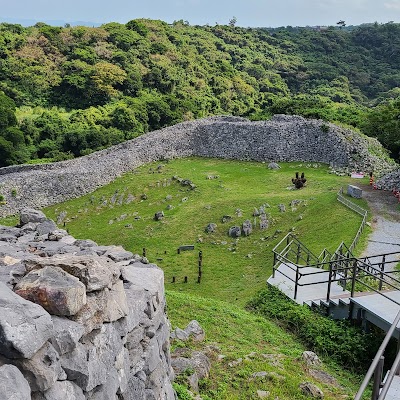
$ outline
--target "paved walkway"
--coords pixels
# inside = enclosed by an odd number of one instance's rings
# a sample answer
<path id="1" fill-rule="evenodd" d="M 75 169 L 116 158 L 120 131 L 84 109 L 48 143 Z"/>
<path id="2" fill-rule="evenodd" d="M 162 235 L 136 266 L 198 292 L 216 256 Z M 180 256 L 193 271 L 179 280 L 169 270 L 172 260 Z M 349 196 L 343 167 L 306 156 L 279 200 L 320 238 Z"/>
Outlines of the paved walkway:
<path id="1" fill-rule="evenodd" d="M 367 200 L 373 215 L 372 222 L 372 227 L 373 231 L 368 238 L 368 242 L 367 246 L 361 256 L 371 256 L 373 255 L 400 251 L 400 214 L 398 201 L 390 191 L 374 190 L 368 185 L 359 185 L 363 190 L 363 197 Z M 394 263 L 389 265 L 395 267 Z M 392 260 L 399 260 L 393 257 Z"/>

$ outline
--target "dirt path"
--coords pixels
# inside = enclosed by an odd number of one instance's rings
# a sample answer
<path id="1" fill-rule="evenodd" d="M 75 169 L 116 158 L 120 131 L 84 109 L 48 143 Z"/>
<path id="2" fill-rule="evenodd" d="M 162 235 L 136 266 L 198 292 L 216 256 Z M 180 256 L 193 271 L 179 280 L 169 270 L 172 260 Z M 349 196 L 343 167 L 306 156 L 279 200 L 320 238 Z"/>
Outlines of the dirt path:
<path id="1" fill-rule="evenodd" d="M 363 196 L 367 201 L 370 207 L 372 214 L 372 227 L 373 231 L 369 236 L 367 246 L 362 255 L 367 256 L 393 252 L 400 252 L 400 215 L 398 199 L 390 192 L 381 190 L 373 190 L 371 186 L 367 185 L 356 185 L 363 189 Z M 399 258 L 391 258 L 394 260 Z"/>

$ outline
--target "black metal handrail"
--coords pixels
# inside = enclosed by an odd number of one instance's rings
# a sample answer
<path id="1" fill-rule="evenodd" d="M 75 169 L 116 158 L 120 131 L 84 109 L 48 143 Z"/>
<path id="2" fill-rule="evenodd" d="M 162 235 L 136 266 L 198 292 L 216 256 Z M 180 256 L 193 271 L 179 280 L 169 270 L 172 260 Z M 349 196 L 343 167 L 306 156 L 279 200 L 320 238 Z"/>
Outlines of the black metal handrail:
<path id="1" fill-rule="evenodd" d="M 380 261 L 373 263 L 369 262 L 369 256 L 362 259 L 351 257 L 346 258 L 344 255 L 337 254 L 335 259 L 306 265 L 319 270 L 308 272 L 301 272 L 307 266 L 302 266 L 295 263 L 290 259 L 283 255 L 278 253 L 275 256 L 275 264 L 273 268 L 273 277 L 277 270 L 276 265 L 284 264 L 296 274 L 294 279 L 286 274 L 282 270 L 278 272 L 294 283 L 295 287 L 294 294 L 294 300 L 297 300 L 298 287 L 306 286 L 324 283 L 328 283 L 327 290 L 326 301 L 330 301 L 330 290 L 332 283 L 337 282 L 342 283 L 344 291 L 346 288 L 346 284 L 351 282 L 351 296 L 354 297 L 355 291 L 355 284 L 360 283 L 368 289 L 385 297 L 400 305 L 385 294 L 381 292 L 386 286 L 396 290 L 400 290 L 400 280 L 391 275 L 397 271 L 385 271 L 385 266 L 392 263 L 397 263 L 397 260 L 386 260 L 387 256 L 400 254 L 399 251 L 390 253 L 372 256 L 371 258 L 379 257 Z M 300 281 L 303 277 L 321 274 L 326 274 L 327 269 L 329 272 L 328 279 L 324 279 L 316 281 L 304 283 Z M 360 278 L 364 278 L 368 275 L 378 282 L 378 289 L 365 282 Z"/>
<path id="2" fill-rule="evenodd" d="M 374 382 L 371 400 L 384 400 L 400 364 L 400 353 L 399 351 L 389 373 L 388 377 L 381 390 L 383 363 L 383 354 L 400 320 L 400 310 L 394 320 L 386 335 L 371 364 L 359 389 L 354 399 L 355 400 L 360 400 L 368 385 L 373 375 L 374 375 Z"/>

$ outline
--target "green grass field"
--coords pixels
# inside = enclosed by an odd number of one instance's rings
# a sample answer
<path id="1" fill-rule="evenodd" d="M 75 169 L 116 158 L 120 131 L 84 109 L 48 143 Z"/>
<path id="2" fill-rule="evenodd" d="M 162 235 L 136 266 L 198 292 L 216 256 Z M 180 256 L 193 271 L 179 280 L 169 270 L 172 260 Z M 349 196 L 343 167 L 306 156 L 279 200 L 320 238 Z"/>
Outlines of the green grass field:
<path id="1" fill-rule="evenodd" d="M 55 220 L 61 212 L 66 212 L 66 226 L 71 234 L 78 238 L 90 238 L 103 245 L 122 245 L 128 250 L 141 254 L 145 247 L 148 259 L 164 269 L 167 289 L 182 291 L 244 305 L 258 289 L 262 288 L 272 270 L 272 248 L 288 232 L 293 230 L 312 251 L 319 254 L 325 246 L 332 251 L 343 241 L 350 244 L 360 224 L 360 217 L 336 201 L 336 194 L 340 186 L 348 184 L 349 178 L 329 174 L 327 166 L 316 164 L 281 164 L 280 170 L 270 170 L 263 163 L 229 161 L 199 158 L 175 159 L 158 169 L 159 163 L 144 166 L 89 195 L 44 209 L 45 213 Z M 253 210 L 265 204 L 271 206 L 266 209 L 270 223 L 268 229 L 260 230 L 257 224 L 250 236 L 232 240 L 227 234 L 229 227 L 242 224 L 247 218 L 254 223 Z M 303 172 L 308 180 L 306 187 L 299 190 L 289 190 L 296 171 Z M 191 180 L 197 187 L 193 190 L 180 184 L 173 176 Z M 197 284 L 199 250 L 203 255 L 202 280 Z M 179 245 L 195 245 L 195 251 L 177 252 Z M 216 232 L 207 234 L 204 227 L 211 222 L 217 223 Z M 158 211 L 163 211 L 166 217 L 161 221 L 154 221 L 154 214 Z M 290 207 L 291 200 L 303 200 L 297 207 Z M 233 217 L 229 222 L 221 223 L 223 215 Z M 278 204 L 285 204 L 286 212 L 279 212 Z M 237 216 L 237 209 L 242 210 L 242 216 Z M 189 283 L 183 283 L 186 275 Z M 143 200 L 141 195 L 146 195 L 147 199 Z M 175 275 L 175 283 L 170 282 Z M 129 197 L 132 201 L 126 204 Z"/>
<path id="2" fill-rule="evenodd" d="M 148 259 L 160 266 L 165 271 L 166 288 L 227 301 L 243 306 L 259 288 L 264 286 L 272 267 L 272 248 L 287 232 L 292 231 L 313 251 L 319 254 L 325 246 L 332 251 L 343 241 L 350 244 L 360 224 L 360 217 L 336 201 L 336 194 L 340 187 L 348 183 L 349 178 L 331 175 L 325 165 L 289 163 L 281 164 L 280 170 L 270 170 L 264 163 L 230 161 L 200 158 L 189 158 L 170 161 L 159 168 L 160 162 L 144 166 L 89 195 L 51 207 L 44 210 L 49 217 L 55 219 L 62 212 L 66 212 L 66 227 L 72 235 L 78 238 L 90 238 L 103 245 L 122 245 L 128 250 L 141 254 L 145 247 Z M 230 226 L 242 224 L 247 218 L 254 223 L 253 210 L 265 204 L 271 206 L 266 209 L 270 223 L 268 229 L 260 230 L 257 224 L 250 236 L 232 240 L 227 233 Z M 306 187 L 299 190 L 289 190 L 296 171 L 303 172 L 308 180 Z M 191 180 L 197 187 L 193 190 L 180 184 L 173 176 Z M 202 280 L 197 284 L 199 250 L 203 255 Z M 178 255 L 177 248 L 182 245 L 195 245 L 195 251 L 183 251 Z M 216 232 L 207 234 L 204 227 L 211 222 L 217 223 Z M 163 211 L 166 217 L 161 221 L 154 221 L 154 214 L 158 211 Z M 302 200 L 295 208 L 290 206 L 291 200 Z M 284 204 L 287 210 L 283 213 L 278 210 L 278 204 Z M 233 217 L 228 223 L 221 222 L 223 216 Z M 237 209 L 241 210 L 242 216 L 237 216 Z M 186 275 L 189 283 L 183 283 Z M 145 194 L 147 199 L 140 198 Z M 126 204 L 129 197 L 132 201 Z"/>

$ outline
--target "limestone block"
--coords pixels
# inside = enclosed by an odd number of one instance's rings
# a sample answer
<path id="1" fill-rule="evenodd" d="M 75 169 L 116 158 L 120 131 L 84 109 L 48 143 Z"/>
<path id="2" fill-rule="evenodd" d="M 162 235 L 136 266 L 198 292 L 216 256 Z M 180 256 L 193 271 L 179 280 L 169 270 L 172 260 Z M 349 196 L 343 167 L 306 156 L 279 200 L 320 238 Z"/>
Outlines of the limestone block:
<path id="1" fill-rule="evenodd" d="M 127 335 L 126 345 L 125 345 L 129 355 L 130 363 L 131 367 L 137 365 L 141 361 L 144 351 L 141 342 L 144 336 L 144 328 L 138 327 Z"/>
<path id="2" fill-rule="evenodd" d="M 120 396 L 121 400 L 147 400 L 147 398 L 145 394 L 145 385 L 143 381 L 136 377 L 135 376 L 131 376 L 129 380 L 127 390 L 123 393 Z"/>
<path id="3" fill-rule="evenodd" d="M 76 241 L 75 239 L 74 245 L 80 247 L 80 248 L 97 247 L 97 243 L 92 240 L 88 239 L 77 239 Z"/>
<path id="4" fill-rule="evenodd" d="M 119 394 L 123 393 L 127 390 L 130 371 L 130 363 L 129 352 L 124 346 L 118 355 L 117 355 L 114 366 L 117 372 L 118 376 L 118 381 L 119 385 L 117 393 Z"/>
<path id="5" fill-rule="evenodd" d="M 53 334 L 50 340 L 54 347 L 60 355 L 73 351 L 84 333 L 85 329 L 81 324 L 75 322 L 68 319 L 56 316 L 52 316 L 52 318 L 54 329 Z"/>
<path id="6" fill-rule="evenodd" d="M 306 395 L 314 398 L 323 399 L 324 397 L 324 395 L 320 388 L 319 389 L 316 385 L 309 382 L 303 382 L 305 383 L 301 383 L 299 386 L 302 392 Z"/>
<path id="7" fill-rule="evenodd" d="M 63 315 L 70 316 L 76 314 L 86 302 L 86 295 L 85 286 L 76 278 L 65 272 L 61 268 L 48 266 L 42 269 L 29 272 L 15 287 L 15 292 L 22 297 L 35 303 L 39 304 L 51 314 L 58 315 Z"/>
<path id="8" fill-rule="evenodd" d="M 113 367 L 107 370 L 106 382 L 96 387 L 90 391 L 86 393 L 86 398 L 89 400 L 118 400 L 117 393 L 119 385 L 118 376 L 117 372 Z"/>
<path id="9" fill-rule="evenodd" d="M 20 213 L 20 225 L 22 226 L 30 222 L 36 223 L 39 222 L 39 223 L 43 222 L 47 219 L 45 215 L 42 211 L 33 209 L 31 208 L 24 208 Z"/>
<path id="10" fill-rule="evenodd" d="M 121 268 L 121 273 L 124 281 L 129 282 L 137 289 L 143 289 L 153 294 L 158 294 L 159 298 L 164 298 L 164 275 L 162 270 L 153 264 L 143 264 L 139 262 L 135 262 L 132 264 L 130 264 Z"/>
<path id="11" fill-rule="evenodd" d="M 85 345 L 89 352 L 93 353 L 93 356 L 102 362 L 108 369 L 114 365 L 115 360 L 117 356 L 120 352 L 123 346 L 122 341 L 114 327 L 110 324 L 104 324 L 99 330 L 95 330 L 90 333 L 81 339 L 81 343 Z"/>
<path id="12" fill-rule="evenodd" d="M 94 256 L 78 256 L 70 254 L 66 254 L 37 260 L 36 264 L 36 268 L 42 268 L 46 266 L 54 266 L 62 269 L 71 275 L 79 279 L 86 287 L 86 291 L 89 292 L 100 290 L 106 287 L 111 287 L 112 282 L 115 280 L 114 274 L 119 277 L 120 272 L 118 267 L 111 268 L 105 258 Z M 55 246 L 59 243 L 50 242 L 50 245 Z"/>
<path id="13" fill-rule="evenodd" d="M 118 262 L 131 259 L 132 257 L 133 259 L 133 253 L 130 252 L 125 250 L 121 247 L 120 249 L 117 248 L 111 249 L 105 253 L 105 256 L 109 257 L 111 259 L 116 262 Z"/>
<path id="14" fill-rule="evenodd" d="M 72 320 L 84 326 L 85 330 L 85 335 L 89 333 L 94 329 L 98 329 L 102 326 L 104 319 L 104 311 L 106 307 L 108 299 L 108 289 L 103 290 L 94 292 L 87 293 L 86 299 L 86 303 L 76 314 L 71 317 Z"/>
<path id="15" fill-rule="evenodd" d="M 46 219 L 46 220 L 38 224 L 37 223 L 36 231 L 38 235 L 47 235 L 51 232 L 56 230 L 57 228 L 56 224 L 52 220 Z"/>
<path id="16" fill-rule="evenodd" d="M 129 310 L 127 302 L 127 299 L 122 280 L 120 280 L 110 288 L 108 295 L 106 308 L 104 311 L 104 322 L 112 322 L 117 320 L 127 315 Z"/>
<path id="17" fill-rule="evenodd" d="M 7 286 L 0 282 L 0 354 L 10 358 L 31 358 L 44 344 L 52 335 L 53 324 L 50 315 L 40 306 L 24 299 L 11 291 Z"/>
<path id="18" fill-rule="evenodd" d="M 192 337 L 194 341 L 203 341 L 205 337 L 205 333 L 203 329 L 200 325 L 197 320 L 192 320 L 192 322 L 191 320 L 185 329 L 184 329 L 187 334 L 191 337 Z"/>
<path id="19" fill-rule="evenodd" d="M 252 224 L 250 220 L 247 220 L 243 222 L 242 227 L 243 234 L 246 236 L 249 236 L 252 232 Z"/>
<path id="20" fill-rule="evenodd" d="M 16 365 L 21 369 L 25 377 L 28 381 L 32 390 L 35 391 L 39 390 L 44 391 L 48 389 L 57 381 L 58 377 L 62 374 L 62 370 L 58 353 L 50 343 L 46 342 L 44 346 L 31 358 L 22 360 L 15 360 Z"/>
<path id="21" fill-rule="evenodd" d="M 176 400 L 176 397 L 175 392 L 172 386 L 171 381 L 167 378 L 169 377 L 165 377 L 164 381 L 165 399 L 166 400 Z"/>
<path id="22" fill-rule="evenodd" d="M 362 198 L 362 189 L 356 186 L 352 185 L 348 185 L 347 192 L 348 195 L 354 198 Z"/>
<path id="23" fill-rule="evenodd" d="M 4 233 L 0 233 L 0 241 L 6 241 L 4 242 L 12 243 L 17 241 L 17 237 L 11 234 Z"/>
<path id="24" fill-rule="evenodd" d="M 81 388 L 73 382 L 69 381 L 57 381 L 50 389 L 44 392 L 44 399 L 47 400 L 85 400 L 85 396 Z"/>
<path id="25" fill-rule="evenodd" d="M 0 367 L 0 398 L 10 400 L 31 400 L 31 390 L 29 385 L 27 381 L 17 367 L 7 364 Z"/>
<path id="26" fill-rule="evenodd" d="M 160 354 L 160 350 L 157 342 L 156 339 L 151 339 L 151 341 L 146 352 L 147 355 L 146 360 L 146 371 L 144 371 L 148 374 L 152 373 L 160 364 L 161 360 Z"/>
<path id="27" fill-rule="evenodd" d="M 210 223 L 206 226 L 205 231 L 207 233 L 212 233 L 216 231 L 217 226 L 218 225 L 214 223 Z"/>
<path id="28" fill-rule="evenodd" d="M 94 348 L 93 351 L 88 350 L 86 346 L 79 344 L 73 351 L 65 354 L 60 357 L 61 364 L 66 373 L 69 380 L 73 380 L 79 387 L 85 391 L 89 391 L 93 389 L 97 386 L 105 383 L 107 379 L 107 367 L 97 356 Z"/>
<path id="29" fill-rule="evenodd" d="M 231 237 L 236 238 L 241 236 L 241 228 L 238 226 L 234 226 L 230 228 L 229 227 L 228 235 Z"/>

